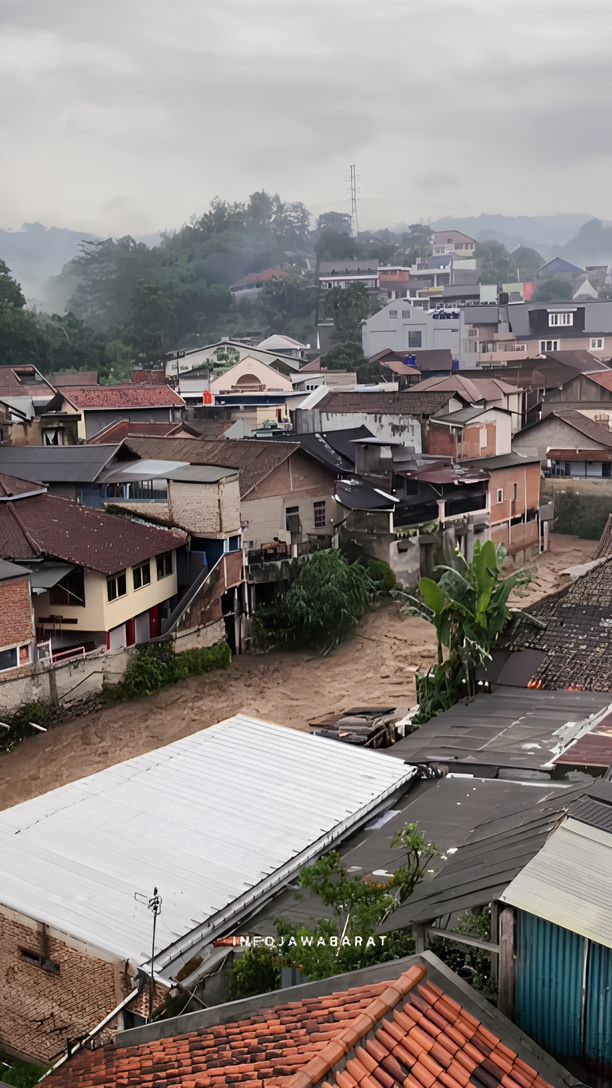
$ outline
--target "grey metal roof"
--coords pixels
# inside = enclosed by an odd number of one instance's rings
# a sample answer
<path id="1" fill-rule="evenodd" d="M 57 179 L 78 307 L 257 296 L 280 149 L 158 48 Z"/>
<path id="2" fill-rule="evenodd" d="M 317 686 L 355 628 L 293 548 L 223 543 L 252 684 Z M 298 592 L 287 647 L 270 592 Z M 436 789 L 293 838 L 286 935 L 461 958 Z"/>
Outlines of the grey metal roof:
<path id="1" fill-rule="evenodd" d="M 612 704 L 612 693 L 523 690 L 512 687 L 498 687 L 490 694 L 480 694 L 470 701 L 458 703 L 388 749 L 389 754 L 416 764 L 445 764 L 455 771 L 464 770 L 476 774 L 495 775 L 501 767 L 529 774 L 549 768 L 553 759 L 581 732 L 580 725 Z"/>
<path id="2" fill-rule="evenodd" d="M 38 592 L 41 593 L 46 591 L 53 587 L 74 569 L 74 565 L 66 563 L 55 563 L 52 561 L 46 561 L 32 568 L 30 572 L 32 589 L 34 593 Z"/>
<path id="3" fill-rule="evenodd" d="M 239 714 L 212 727 L 69 784 L 0 813 L 0 903 L 115 956 L 140 964 L 149 958 L 151 921 L 148 910 L 134 899 L 135 891 L 148 895 L 158 885 L 164 908 L 158 920 L 157 969 L 165 977 L 172 976 L 172 966 L 186 950 L 206 945 L 245 911 L 288 882 L 297 870 L 345 836 L 393 798 L 417 772 L 380 753 L 358 749 Z"/>
<path id="4" fill-rule="evenodd" d="M 30 574 L 30 570 L 27 568 L 6 560 L 0 559 L 0 581 L 7 581 L 19 577 Z"/>
<path id="5" fill-rule="evenodd" d="M 392 511 L 399 500 L 390 493 L 374 487 L 357 480 L 343 480 L 337 482 L 335 498 L 345 509 L 366 511 L 381 510 Z"/>
<path id="6" fill-rule="evenodd" d="M 612 837 L 609 833 L 568 817 L 559 828 L 553 833 L 539 852 L 518 875 L 501 895 L 501 901 L 584 937 L 606 947 L 612 948 Z"/>
<path id="7" fill-rule="evenodd" d="M 349 472 L 354 469 L 355 455 L 353 444 L 356 440 L 371 438 L 371 433 L 366 426 L 355 428 L 339 429 L 329 431 L 291 435 L 292 440 L 297 441 L 304 450 L 329 467 L 339 472 Z"/>
<path id="8" fill-rule="evenodd" d="M 480 798 L 477 824 L 448 860 L 441 872 L 416 888 L 409 900 L 390 916 L 382 929 L 387 932 L 417 923 L 427 922 L 490 903 L 497 899 L 518 873 L 538 852 L 566 814 L 568 808 L 584 787 L 580 786 L 517 784 L 493 780 L 488 784 L 499 788 L 499 797 L 493 792 Z M 478 779 L 461 779 L 466 795 L 478 790 Z M 506 795 L 501 791 L 504 786 L 510 788 Z"/>
<path id="9" fill-rule="evenodd" d="M 517 782 L 449 775 L 437 780 L 423 780 L 410 784 L 406 793 L 382 816 L 352 835 L 339 850 L 343 863 L 351 874 L 385 881 L 403 862 L 402 851 L 391 847 L 392 834 L 415 822 L 428 841 L 436 844 L 444 857 L 432 859 L 424 884 L 413 893 L 410 903 L 421 899 L 434 894 L 449 867 L 453 865 L 456 882 L 458 870 L 454 863 L 463 846 L 489 826 L 491 820 L 499 821 L 502 817 L 513 818 L 517 827 L 524 810 L 534 812 L 550 796 L 559 799 L 556 807 L 561 807 L 561 797 L 576 797 L 576 791 L 561 787 L 543 786 Z M 265 935 L 274 934 L 276 919 L 283 918 L 300 925 L 307 925 L 328 915 L 328 910 L 319 898 L 306 891 L 289 888 L 280 893 L 249 922 L 249 932 Z M 393 915 L 388 931 L 405 925 L 405 908 L 401 907 Z"/>
<path id="10" fill-rule="evenodd" d="M 490 457 L 467 460 L 462 463 L 468 466 L 477 467 L 488 470 L 509 468 L 519 465 L 528 465 L 541 460 L 538 456 L 528 457 L 513 451 L 509 453 Z"/>
<path id="11" fill-rule="evenodd" d="M 570 808 L 569 815 L 574 819 L 606 831 L 612 834 L 612 782 L 605 780 L 596 780 L 593 784 Z"/>
<path id="12" fill-rule="evenodd" d="M 471 405 L 458 410 L 454 412 L 432 417 L 432 422 L 439 422 L 453 424 L 464 424 L 480 417 L 483 413 L 492 410 L 486 405 L 482 404 L 480 405 Z"/>
<path id="13" fill-rule="evenodd" d="M 0 447 L 0 472 L 5 472 L 33 482 L 52 483 L 94 483 L 108 463 L 114 458 L 120 448 L 119 445 L 96 444 L 95 445 L 25 447 Z"/>
<path id="14" fill-rule="evenodd" d="M 214 483 L 229 477 L 238 478 L 238 471 L 230 468 L 212 465 L 188 465 L 171 470 L 166 473 L 166 479 L 177 482 L 200 483 Z"/>

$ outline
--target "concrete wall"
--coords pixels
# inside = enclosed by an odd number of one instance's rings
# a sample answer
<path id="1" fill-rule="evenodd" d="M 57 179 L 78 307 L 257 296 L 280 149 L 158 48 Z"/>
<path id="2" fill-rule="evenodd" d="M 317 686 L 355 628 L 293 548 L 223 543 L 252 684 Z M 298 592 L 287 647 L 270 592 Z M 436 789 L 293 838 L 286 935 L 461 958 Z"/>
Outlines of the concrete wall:
<path id="1" fill-rule="evenodd" d="M 138 408 L 134 409 L 90 410 L 82 412 L 82 420 L 78 427 L 79 438 L 90 438 L 104 428 L 118 421 L 127 421 L 140 423 L 159 422 L 170 422 L 181 419 L 181 409 L 177 405 L 177 408 Z"/>
<path id="2" fill-rule="evenodd" d="M 419 454 L 422 450 L 421 427 L 419 420 L 413 417 L 394 414 L 369 413 L 364 411 L 348 413 L 319 411 L 316 407 L 309 415 L 315 416 L 312 431 L 321 431 L 354 428 L 365 426 L 370 430 L 375 437 L 391 440 L 401 439 L 407 446 L 411 446 Z"/>
<path id="3" fill-rule="evenodd" d="M 515 436 L 512 443 L 512 449 L 525 456 L 534 456 L 539 458 L 542 462 L 546 461 L 547 450 L 552 448 L 561 449 L 601 449 L 600 443 L 582 434 L 561 419 L 548 415 L 536 424 Z"/>
<path id="4" fill-rule="evenodd" d="M 105 683 L 118 683 L 124 674 L 135 648 L 124 648 L 109 652 L 103 650 L 95 651 L 82 658 L 62 662 L 49 667 L 42 664 L 36 664 L 0 673 L 0 714 L 11 714 L 27 703 L 42 702 L 71 707 L 100 694 Z M 225 638 L 224 622 L 220 618 L 211 623 L 180 632 L 175 641 L 176 652 L 196 646 L 209 646 Z"/>
<path id="5" fill-rule="evenodd" d="M 172 522 L 197 536 L 215 536 L 229 534 L 238 534 L 240 530 L 240 495 L 238 477 L 237 473 L 233 478 L 229 476 L 218 482 L 209 484 L 168 481 L 168 498 L 169 512 Z"/>
<path id="6" fill-rule="evenodd" d="M 334 500 L 335 478 L 331 473 L 299 452 L 294 454 L 278 467 L 267 477 L 241 503 L 244 542 L 247 547 L 255 547 L 271 541 L 276 537 L 288 543 L 292 540 L 286 529 L 286 508 L 298 506 L 303 535 L 332 535 L 338 517 Z M 325 526 L 314 527 L 314 502 L 325 502 Z"/>
<path id="7" fill-rule="evenodd" d="M 433 313 L 411 305 L 409 301 L 404 299 L 397 299 L 390 302 L 376 314 L 366 320 L 362 327 L 362 344 L 365 357 L 369 358 L 378 352 L 385 349 L 408 353 L 419 350 L 438 349 L 450 349 L 455 359 L 459 357 L 461 338 L 461 326 L 460 317 L 444 319 L 433 317 Z M 410 333 L 420 334 L 420 343 L 411 342 Z"/>
<path id="8" fill-rule="evenodd" d="M 540 489 L 541 473 L 539 464 L 533 463 L 526 465 L 519 465 L 504 469 L 490 469 L 489 495 L 490 499 L 490 523 L 492 527 L 497 523 L 521 516 L 528 510 L 538 509 L 540 502 Z M 503 496 L 499 502 L 496 496 L 501 489 Z"/>

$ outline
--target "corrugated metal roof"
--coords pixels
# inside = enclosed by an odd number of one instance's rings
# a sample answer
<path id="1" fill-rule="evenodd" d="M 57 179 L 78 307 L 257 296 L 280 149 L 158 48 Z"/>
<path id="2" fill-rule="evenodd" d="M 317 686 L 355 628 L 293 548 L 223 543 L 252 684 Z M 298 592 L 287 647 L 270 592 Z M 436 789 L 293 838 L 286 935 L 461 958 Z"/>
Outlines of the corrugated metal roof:
<path id="1" fill-rule="evenodd" d="M 569 814 L 572 818 L 605 831 L 612 833 L 612 782 L 605 780 L 599 780 L 594 783 L 592 787 L 571 806 Z"/>
<path id="2" fill-rule="evenodd" d="M 463 785 L 464 797 L 457 801 L 462 807 L 474 810 L 472 830 L 459 841 L 457 851 L 452 853 L 441 872 L 417 887 L 410 898 L 391 915 L 381 929 L 388 932 L 421 922 L 427 922 L 469 909 L 482 906 L 495 900 L 521 870 L 537 853 L 566 814 L 570 805 L 584 787 L 576 786 L 508 782 L 497 779 L 482 782 L 476 778 L 462 777 L 456 780 Z M 442 785 L 439 800 L 444 801 L 445 793 Z M 466 813 L 462 811 L 458 820 L 465 819 Z"/>
<path id="3" fill-rule="evenodd" d="M 412 778 L 416 771 L 381 753 L 362 750 L 240 715 L 174 743 L 121 763 L 0 813 L 0 903 L 109 953 L 139 963 L 148 960 L 152 922 L 146 907 L 134 900 L 135 891 L 149 896 L 156 885 L 164 901 L 158 924 L 158 968 L 171 974 L 170 965 L 189 941 L 209 942 L 214 925 L 229 924 L 270 891 L 283 886 L 303 864 L 354 828 Z M 167 955 L 161 952 L 189 934 L 193 935 Z"/>
<path id="4" fill-rule="evenodd" d="M 412 763 L 431 763 L 446 764 L 454 770 L 462 769 L 477 773 L 479 769 L 512 768 L 528 771 L 551 769 L 557 756 L 566 751 L 573 740 L 593 726 L 609 704 L 612 696 L 608 693 L 531 690 L 499 686 L 490 694 L 480 694 L 467 703 L 463 701 L 435 717 L 424 726 L 392 745 L 387 752 Z M 572 751 L 571 762 L 575 765 L 576 757 Z"/>
<path id="5" fill-rule="evenodd" d="M 568 817 L 548 840 L 542 849 L 512 882 L 500 898 L 503 902 L 612 949 L 612 913 L 609 908 L 612 897 L 612 837 L 606 832 Z"/>

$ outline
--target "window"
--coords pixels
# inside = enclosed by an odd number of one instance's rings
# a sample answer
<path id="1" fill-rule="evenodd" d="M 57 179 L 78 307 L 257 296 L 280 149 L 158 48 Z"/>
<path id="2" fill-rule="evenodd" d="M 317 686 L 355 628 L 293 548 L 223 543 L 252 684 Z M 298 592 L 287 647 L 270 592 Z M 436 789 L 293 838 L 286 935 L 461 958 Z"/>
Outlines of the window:
<path id="1" fill-rule="evenodd" d="M 133 579 L 134 589 L 137 590 L 151 583 L 150 565 L 148 561 L 147 563 L 141 565 L 133 568 Z"/>
<path id="2" fill-rule="evenodd" d="M 574 320 L 574 316 L 573 312 L 553 312 L 549 314 L 549 327 L 560 326 L 573 326 Z"/>
<path id="3" fill-rule="evenodd" d="M 314 511 L 314 528 L 324 528 L 326 524 L 326 501 L 316 501 L 313 503 Z"/>
<path id="4" fill-rule="evenodd" d="M 486 449 L 487 443 L 487 431 L 486 426 L 480 428 L 479 434 L 480 440 L 480 450 Z"/>
<path id="5" fill-rule="evenodd" d="M 107 579 L 107 598 L 110 603 L 118 598 L 127 594 L 126 572 L 124 570 Z"/>
<path id="6" fill-rule="evenodd" d="M 540 343 L 540 353 L 559 351 L 559 340 L 541 340 Z"/>
<path id="7" fill-rule="evenodd" d="M 156 562 L 157 568 L 157 579 L 160 580 L 172 574 L 173 568 L 173 557 L 171 552 L 158 557 Z"/>
<path id="8" fill-rule="evenodd" d="M 50 974 L 59 975 L 60 971 L 60 967 L 58 963 L 48 959 L 45 955 L 24 947 L 19 947 L 19 954 L 22 961 L 36 967 L 38 967 Z"/>
<path id="9" fill-rule="evenodd" d="M 301 530 L 299 514 L 299 506 L 294 507 L 286 507 L 286 531 L 292 534 L 299 534 Z"/>
<path id="10" fill-rule="evenodd" d="M 503 502 L 504 496 L 504 494 L 503 489 L 498 489 L 497 492 L 497 503 L 499 503 Z"/>
<path id="11" fill-rule="evenodd" d="M 518 494 L 518 484 L 516 481 L 513 485 L 513 501 L 517 502 Z"/>
<path id="12" fill-rule="evenodd" d="M 603 337 L 592 337 L 590 340 L 590 350 L 603 350 L 605 342 Z"/>
<path id="13" fill-rule="evenodd" d="M 0 651 L 0 671 L 5 671 L 5 670 L 17 667 L 18 659 L 17 647 Z"/>
<path id="14" fill-rule="evenodd" d="M 410 309 L 403 309 L 402 312 L 402 318 L 410 318 L 411 313 Z"/>
<path id="15" fill-rule="evenodd" d="M 422 344 L 422 335 L 421 331 L 409 331 L 408 336 L 408 348 L 421 348 Z"/>
<path id="16" fill-rule="evenodd" d="M 390 309 L 389 312 L 389 318 L 392 319 L 396 319 L 398 315 L 398 313 L 397 309 Z"/>

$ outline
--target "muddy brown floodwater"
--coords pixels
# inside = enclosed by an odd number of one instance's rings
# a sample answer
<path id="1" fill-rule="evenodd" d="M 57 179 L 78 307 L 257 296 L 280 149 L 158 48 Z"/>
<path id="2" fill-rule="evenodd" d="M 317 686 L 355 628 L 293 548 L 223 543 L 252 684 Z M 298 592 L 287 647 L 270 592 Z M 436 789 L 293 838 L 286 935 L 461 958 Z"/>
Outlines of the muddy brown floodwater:
<path id="1" fill-rule="evenodd" d="M 330 711 L 361 705 L 410 706 L 414 701 L 416 672 L 435 661 L 435 642 L 429 625 L 417 619 L 401 617 L 395 603 L 376 608 L 353 638 L 323 659 L 310 653 L 282 653 L 245 655 L 235 658 L 228 670 L 193 678 L 146 698 L 112 707 L 67 722 L 47 734 L 26 739 L 15 752 L 0 757 L 0 808 L 5 808 L 113 764 L 191 734 L 239 712 L 274 721 L 291 728 L 304 729 L 310 719 Z M 517 604 L 527 605 L 560 587 L 560 570 L 591 559 L 597 543 L 555 534 L 550 552 L 528 565 L 535 575 L 533 584 Z"/>

